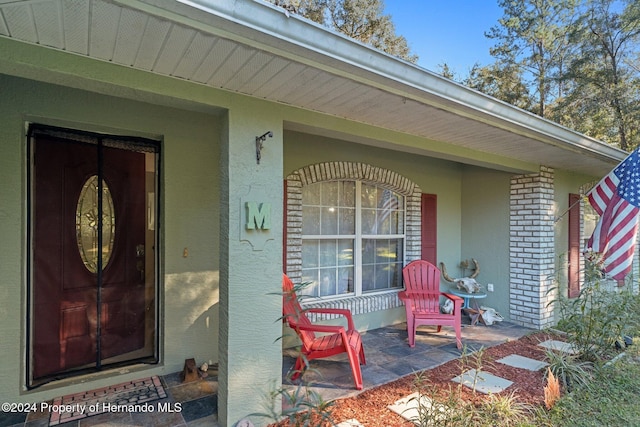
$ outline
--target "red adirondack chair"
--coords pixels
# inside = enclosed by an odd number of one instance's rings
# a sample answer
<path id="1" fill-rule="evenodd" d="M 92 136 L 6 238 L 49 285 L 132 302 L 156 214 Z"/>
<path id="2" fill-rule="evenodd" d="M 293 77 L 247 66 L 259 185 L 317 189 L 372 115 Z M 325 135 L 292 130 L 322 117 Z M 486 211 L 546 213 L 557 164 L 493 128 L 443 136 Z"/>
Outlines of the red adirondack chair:
<path id="1" fill-rule="evenodd" d="M 294 373 L 292 379 L 298 378 L 305 368 L 306 361 L 310 361 L 314 359 L 327 357 L 345 352 L 348 356 L 356 389 L 361 390 L 363 386 L 360 364 L 366 364 L 360 333 L 355 329 L 350 310 L 346 309 L 314 308 L 302 309 L 296 296 L 293 283 L 287 276 L 283 274 L 283 317 L 291 328 L 295 330 L 302 343 L 301 353 L 296 361 Z M 314 324 L 307 318 L 306 313 L 325 313 L 341 315 L 347 319 L 347 330 L 342 326 L 322 325 Z M 318 336 L 315 333 L 328 334 Z"/>
<path id="2" fill-rule="evenodd" d="M 442 326 L 454 326 L 457 348 L 462 349 L 461 334 L 461 307 L 464 300 L 457 296 L 440 291 L 440 270 L 429 262 L 422 260 L 417 260 L 411 262 L 403 268 L 403 275 L 405 290 L 399 293 L 399 297 L 405 305 L 409 343 L 411 347 L 415 347 L 415 340 L 416 328 L 421 325 L 436 325 L 439 333 Z M 453 314 L 442 313 L 440 309 L 440 296 L 450 299 L 454 304 Z"/>

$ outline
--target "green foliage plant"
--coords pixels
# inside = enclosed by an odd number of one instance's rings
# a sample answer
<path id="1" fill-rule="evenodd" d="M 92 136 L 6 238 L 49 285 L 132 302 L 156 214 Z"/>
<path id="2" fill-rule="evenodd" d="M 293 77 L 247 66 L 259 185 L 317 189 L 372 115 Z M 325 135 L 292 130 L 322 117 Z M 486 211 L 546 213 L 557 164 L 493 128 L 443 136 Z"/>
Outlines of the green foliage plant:
<path id="1" fill-rule="evenodd" d="M 487 361 L 485 358 L 486 347 L 482 347 L 476 351 L 469 351 L 466 345 L 463 349 L 460 360 L 461 376 L 473 369 L 472 383 L 470 388 L 475 395 L 478 381 L 483 379 L 482 374 L 486 365 Z M 462 387 L 462 381 L 459 386 Z"/>
<path id="2" fill-rule="evenodd" d="M 580 360 L 578 356 L 555 350 L 547 350 L 545 356 L 546 359 L 549 364 L 549 368 L 553 374 L 559 381 L 562 387 L 565 392 L 570 392 L 577 387 L 589 387 L 591 383 L 592 373 L 594 366 L 592 362 Z"/>
<path id="3" fill-rule="evenodd" d="M 334 403 L 330 401 L 325 401 L 320 394 L 306 386 L 299 385 L 291 391 L 281 388 L 271 391 L 265 399 L 265 412 L 252 414 L 252 415 L 265 418 L 274 422 L 287 421 L 287 425 L 299 427 L 314 426 L 321 425 L 325 423 L 334 424 L 331 415 L 331 408 Z"/>
<path id="4" fill-rule="evenodd" d="M 541 426 L 562 426 L 583 427 L 616 426 L 640 426 L 640 405 L 638 405 L 638 395 L 640 395 L 640 362 L 636 355 L 628 355 L 638 350 L 635 345 L 627 349 L 625 356 L 612 364 L 605 365 L 600 369 L 595 369 L 591 387 L 581 387 L 576 385 L 571 393 L 565 394 L 550 411 L 538 410 L 532 420 L 532 425 Z"/>
<path id="5" fill-rule="evenodd" d="M 459 398 L 459 392 L 450 387 L 448 393 L 444 397 L 439 394 L 439 388 L 434 384 L 428 381 L 424 373 L 417 373 L 414 382 L 414 387 L 419 393 L 409 401 L 416 401 L 417 414 L 416 419 L 412 420 L 417 426 L 428 427 L 453 426 L 467 412 L 465 409 L 469 405 Z"/>
<path id="6" fill-rule="evenodd" d="M 418 426 L 425 427 L 438 427 L 442 426 L 451 427 L 482 426 L 522 426 L 527 425 L 527 420 L 532 417 L 532 410 L 528 405 L 518 402 L 514 394 L 498 395 L 490 395 L 480 404 L 476 405 L 462 399 L 462 382 L 455 388 L 450 386 L 448 391 L 443 391 L 434 384 L 430 383 L 423 373 L 419 373 L 414 381 L 414 388 L 418 390 L 418 395 L 412 399 L 417 402 L 417 419 L 412 421 Z M 475 394 L 478 381 L 487 365 L 484 348 L 471 353 L 465 345 L 460 362 L 461 375 L 472 369 L 476 371 L 470 387 Z"/>
<path id="7" fill-rule="evenodd" d="M 518 402 L 514 392 L 498 395 L 492 394 L 475 410 L 475 416 L 468 425 L 481 426 L 499 426 L 504 427 L 524 425 L 531 414 L 531 408 L 524 403 Z"/>
<path id="8" fill-rule="evenodd" d="M 560 321 L 557 326 L 567 334 L 567 339 L 571 343 L 581 359 L 595 363 L 606 358 L 614 348 L 615 342 L 620 342 L 622 336 L 630 330 L 637 328 L 637 316 L 633 311 L 638 303 L 626 285 L 620 288 L 613 286 L 602 275 L 598 264 L 587 261 L 584 272 L 585 282 L 576 298 L 568 298 L 561 296 L 555 301 L 560 313 Z"/>

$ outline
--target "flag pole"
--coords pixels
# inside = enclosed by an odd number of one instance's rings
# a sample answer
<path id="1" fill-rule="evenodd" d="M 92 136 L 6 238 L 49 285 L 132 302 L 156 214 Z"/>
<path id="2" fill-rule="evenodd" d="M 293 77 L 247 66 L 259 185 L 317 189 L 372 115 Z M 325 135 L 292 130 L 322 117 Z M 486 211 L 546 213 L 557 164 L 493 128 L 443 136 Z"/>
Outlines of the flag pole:
<path id="1" fill-rule="evenodd" d="M 580 194 L 580 198 L 577 200 L 566 209 L 562 214 L 555 218 L 554 222 L 554 226 L 558 222 L 574 207 L 578 204 L 581 203 L 584 196 L 584 194 Z"/>

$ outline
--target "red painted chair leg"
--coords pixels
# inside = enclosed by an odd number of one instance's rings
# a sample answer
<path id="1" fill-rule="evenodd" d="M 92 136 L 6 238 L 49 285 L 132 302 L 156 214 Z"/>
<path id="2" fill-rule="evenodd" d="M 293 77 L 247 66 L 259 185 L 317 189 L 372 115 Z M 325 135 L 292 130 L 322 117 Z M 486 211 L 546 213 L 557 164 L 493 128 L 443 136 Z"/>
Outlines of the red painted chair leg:
<path id="1" fill-rule="evenodd" d="M 360 363 L 356 352 L 353 348 L 349 348 L 348 352 L 348 356 L 351 367 L 353 377 L 355 386 L 357 390 L 362 390 L 363 388 L 362 376 L 360 367 Z"/>
<path id="2" fill-rule="evenodd" d="M 359 354 L 359 358 L 360 362 L 362 365 L 366 365 L 366 361 L 365 357 L 364 348 L 362 345 L 360 348 Z"/>
<path id="3" fill-rule="evenodd" d="M 305 367 L 305 363 L 302 356 L 299 356 L 296 360 L 293 373 L 291 377 L 292 381 L 297 379 L 301 376 L 303 372 Z"/>

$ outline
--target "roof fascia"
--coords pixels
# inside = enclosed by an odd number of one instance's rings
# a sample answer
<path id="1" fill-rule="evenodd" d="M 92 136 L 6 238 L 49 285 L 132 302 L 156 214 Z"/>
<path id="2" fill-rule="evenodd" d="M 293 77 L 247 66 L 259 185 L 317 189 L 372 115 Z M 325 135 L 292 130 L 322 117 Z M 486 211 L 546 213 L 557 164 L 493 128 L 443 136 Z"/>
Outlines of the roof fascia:
<path id="1" fill-rule="evenodd" d="M 432 72 L 377 50 L 267 2 L 254 0 L 116 0 L 117 3 L 131 7 L 229 39 L 338 75 L 466 117 L 550 144 L 577 153 L 584 153 L 610 161 L 620 161 L 628 154 L 620 149 L 579 133 L 454 82 Z"/>

